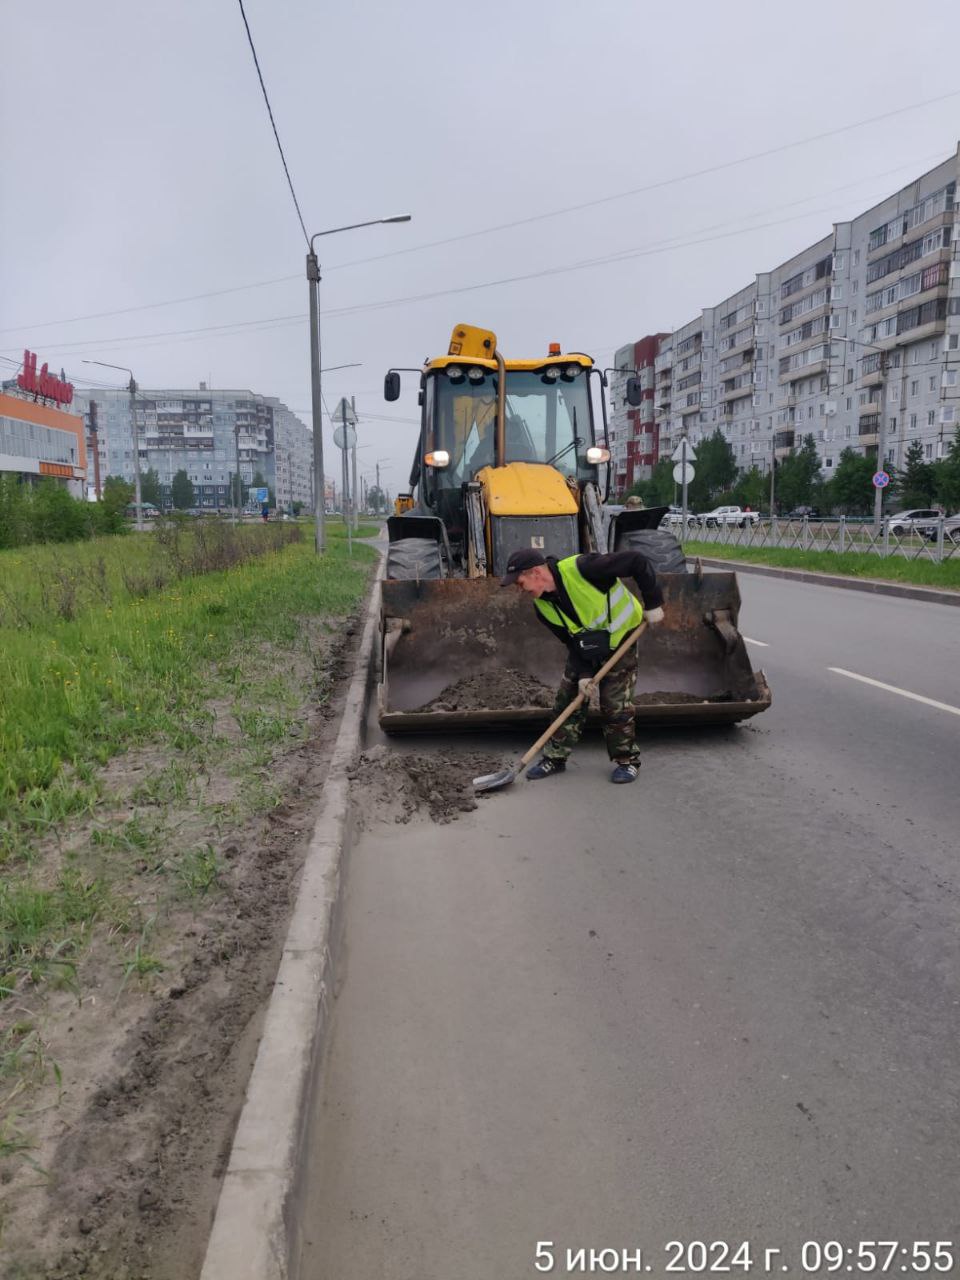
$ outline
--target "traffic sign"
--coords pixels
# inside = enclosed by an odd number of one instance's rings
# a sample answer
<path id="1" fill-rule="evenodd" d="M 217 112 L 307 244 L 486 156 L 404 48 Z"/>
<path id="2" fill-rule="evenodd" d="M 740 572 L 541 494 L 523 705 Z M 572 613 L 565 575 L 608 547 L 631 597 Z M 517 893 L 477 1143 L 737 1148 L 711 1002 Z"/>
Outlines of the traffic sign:
<path id="1" fill-rule="evenodd" d="M 685 467 L 681 462 L 673 467 L 673 478 L 676 484 L 691 483 L 695 476 L 695 468 L 688 462 Z"/>
<path id="2" fill-rule="evenodd" d="M 266 503 L 269 499 L 269 491 L 267 487 L 259 487 L 254 490 L 255 501 L 259 503 Z"/>
<path id="3" fill-rule="evenodd" d="M 675 463 L 681 463 L 684 459 L 684 443 L 682 440 L 676 447 L 671 457 L 671 461 Z M 691 444 L 686 441 L 685 448 L 685 456 L 688 463 L 697 461 L 695 452 Z"/>
<path id="4" fill-rule="evenodd" d="M 882 470 L 873 475 L 872 482 L 873 486 L 878 489 L 885 488 L 890 482 L 890 475 Z"/>
<path id="5" fill-rule="evenodd" d="M 338 403 L 331 416 L 332 422 L 340 424 L 356 425 L 358 420 L 356 413 L 351 403 L 344 396 Z"/>
<path id="6" fill-rule="evenodd" d="M 357 437 L 356 432 L 353 426 L 349 425 L 345 428 L 342 425 L 338 425 L 335 429 L 333 433 L 335 445 L 341 449 L 351 449 L 355 446 Z"/>

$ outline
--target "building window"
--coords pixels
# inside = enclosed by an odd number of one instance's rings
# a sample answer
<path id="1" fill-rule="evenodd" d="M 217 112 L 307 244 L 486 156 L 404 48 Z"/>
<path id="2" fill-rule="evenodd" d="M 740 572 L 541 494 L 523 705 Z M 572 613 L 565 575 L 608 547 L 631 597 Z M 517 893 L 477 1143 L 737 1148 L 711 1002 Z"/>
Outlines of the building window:
<path id="1" fill-rule="evenodd" d="M 932 443 L 927 443 L 925 446 L 925 457 L 928 459 L 932 459 L 933 455 L 933 447 Z"/>
<path id="2" fill-rule="evenodd" d="M 931 375 L 928 379 L 928 384 L 930 392 L 936 390 L 936 375 Z"/>
<path id="3" fill-rule="evenodd" d="M 919 380 L 912 380 L 910 386 L 910 392 L 911 396 L 917 396 L 919 393 Z"/>
<path id="4" fill-rule="evenodd" d="M 942 385 L 952 387 L 957 385 L 958 377 L 956 370 L 948 370 L 944 372 Z"/>
<path id="5" fill-rule="evenodd" d="M 932 410 L 928 410 L 927 417 L 927 426 L 935 426 L 935 410 L 931 409 Z"/>
<path id="6" fill-rule="evenodd" d="M 910 416 L 910 427 L 911 431 L 917 430 L 917 414 L 913 412 Z"/>

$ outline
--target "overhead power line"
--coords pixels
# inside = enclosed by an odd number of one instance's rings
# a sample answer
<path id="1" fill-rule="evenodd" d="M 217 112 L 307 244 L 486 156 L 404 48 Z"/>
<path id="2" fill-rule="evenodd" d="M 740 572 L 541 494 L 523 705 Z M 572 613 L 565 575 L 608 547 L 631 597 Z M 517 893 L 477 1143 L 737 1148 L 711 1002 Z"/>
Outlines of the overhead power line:
<path id="1" fill-rule="evenodd" d="M 751 160 L 808 143 L 832 135 L 828 133 L 818 135 L 750 156 L 726 162 L 713 168 L 659 181 L 649 186 L 600 198 L 586 205 L 572 206 L 509 223 L 499 224 L 459 235 L 323 267 L 325 272 L 347 269 L 450 244 L 461 240 L 479 237 L 598 204 L 608 203 L 650 190 L 662 188 L 722 169 L 745 163 Z M 0 332 L 20 332 L 134 313 L 140 311 L 194 302 L 303 279 L 301 273 L 139 305 L 45 322 L 0 328 Z M 917 165 L 931 163 L 943 156 L 941 151 L 859 179 L 806 199 L 815 199 L 849 189 Z M 900 114 L 942 99 L 932 99 L 926 102 L 898 109 L 888 115 Z M 842 132 L 874 122 L 870 120 L 846 126 L 834 132 Z M 877 120 L 888 118 L 882 115 L 872 119 Z"/>
<path id="2" fill-rule="evenodd" d="M 238 0 L 240 10 L 257 73 L 264 99 L 290 191 L 305 240 L 309 248 L 310 241 L 303 218 L 277 128 L 261 70 L 256 50 L 242 0 Z"/>
<path id="3" fill-rule="evenodd" d="M 619 250 L 615 253 L 541 269 L 537 271 L 419 294 L 325 310 L 324 317 L 335 317 L 394 307 L 449 296 L 626 261 L 640 257 L 653 256 L 778 226 L 831 211 L 828 207 L 764 223 L 753 223 L 711 235 L 700 234 L 730 225 L 724 222 L 701 228 L 694 238 L 673 237 L 646 245 Z M 112 344 L 156 340 L 190 340 L 207 335 L 233 336 L 242 332 L 255 332 L 262 328 L 279 328 L 303 322 L 307 315 L 297 313 L 217 325 L 133 335 L 93 338 L 56 344 L 54 348 L 57 352 Z M 747 215 L 751 219 L 781 208 L 791 208 L 807 200 L 789 202 Z"/>

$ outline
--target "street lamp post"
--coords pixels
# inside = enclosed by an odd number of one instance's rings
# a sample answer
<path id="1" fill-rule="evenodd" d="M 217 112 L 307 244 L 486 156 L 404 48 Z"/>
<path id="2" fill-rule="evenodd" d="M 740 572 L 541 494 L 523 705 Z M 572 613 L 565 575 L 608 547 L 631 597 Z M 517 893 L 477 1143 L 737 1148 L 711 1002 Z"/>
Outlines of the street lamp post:
<path id="1" fill-rule="evenodd" d="M 315 547 L 318 555 L 325 551 L 324 506 L 324 480 L 322 434 L 321 355 L 319 320 L 318 286 L 320 281 L 319 264 L 314 248 L 314 239 L 337 233 L 379 224 L 407 222 L 411 220 L 411 215 L 398 215 L 335 228 L 316 233 L 310 239 L 306 263 L 310 309 L 312 418 L 314 434 L 313 447 L 315 536 Z"/>
<path id="2" fill-rule="evenodd" d="M 138 531 L 144 531 L 141 493 L 141 481 L 138 432 L 136 417 L 136 403 L 137 385 L 131 370 L 126 367 L 94 360 L 83 359 L 83 362 L 114 369 L 128 373 L 129 377 L 128 389 L 130 398 L 130 409 L 134 467 L 136 527 Z"/>

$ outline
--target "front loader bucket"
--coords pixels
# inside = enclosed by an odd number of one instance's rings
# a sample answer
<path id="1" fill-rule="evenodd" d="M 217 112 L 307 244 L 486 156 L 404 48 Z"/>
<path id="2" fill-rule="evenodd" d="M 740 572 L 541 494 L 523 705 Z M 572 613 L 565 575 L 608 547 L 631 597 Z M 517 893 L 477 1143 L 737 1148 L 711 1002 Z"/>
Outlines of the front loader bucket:
<path id="1" fill-rule="evenodd" d="M 381 674 L 378 692 L 379 723 L 386 732 L 456 731 L 547 724 L 566 656 L 564 647 L 538 621 L 530 599 L 515 588 L 502 588 L 494 577 L 478 579 L 388 580 L 381 583 Z M 756 714 L 770 706 L 770 692 L 762 672 L 754 672 L 737 627 L 740 599 L 734 573 L 662 574 L 665 623 L 648 628 L 638 643 L 637 721 L 660 725 L 733 723 Z"/>

